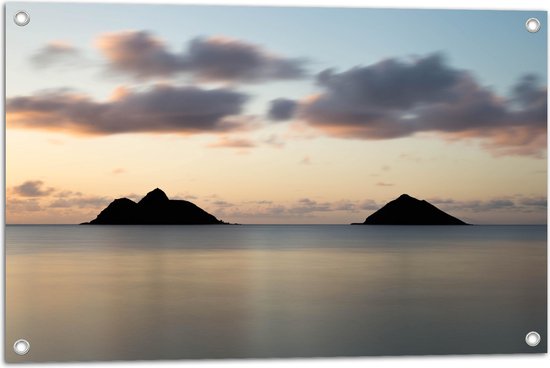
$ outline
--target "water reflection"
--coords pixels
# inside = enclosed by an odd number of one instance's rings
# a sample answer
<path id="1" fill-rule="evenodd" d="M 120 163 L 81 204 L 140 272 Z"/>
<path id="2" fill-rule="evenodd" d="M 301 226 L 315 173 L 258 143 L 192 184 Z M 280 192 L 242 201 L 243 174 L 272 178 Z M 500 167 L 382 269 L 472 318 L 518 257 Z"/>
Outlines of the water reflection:
<path id="1" fill-rule="evenodd" d="M 546 352 L 546 227 L 462 227 L 458 229 L 436 229 L 332 226 L 144 227 L 8 227 L 7 231 L 7 324 L 6 357 L 10 362 L 209 358 L 353 356 L 376 355 Z M 33 347 L 27 356 L 20 357 L 11 352 L 11 343 L 21 337 L 28 339 Z M 525 333 L 537 330 L 544 340 L 536 349 L 524 343 Z"/>

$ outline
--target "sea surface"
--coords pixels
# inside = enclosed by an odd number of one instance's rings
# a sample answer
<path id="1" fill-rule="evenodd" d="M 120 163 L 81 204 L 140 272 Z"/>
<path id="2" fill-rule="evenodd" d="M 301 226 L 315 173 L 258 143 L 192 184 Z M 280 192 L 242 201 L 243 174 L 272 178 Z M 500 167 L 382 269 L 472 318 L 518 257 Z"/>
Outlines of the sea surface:
<path id="1" fill-rule="evenodd" d="M 546 226 L 361 226 L 337 225 L 278 226 L 248 225 L 197 226 L 6 226 L 6 359 L 10 362 L 83 361 L 218 358 L 326 357 L 345 356 L 507 353 L 546 353 L 547 339 L 546 291 L 547 269 Z M 27 356 L 17 356 L 12 349 L 13 341 L 26 338 L 32 345 Z M 525 335 L 530 331 L 540 332 L 543 341 L 535 348 L 525 344 Z"/>

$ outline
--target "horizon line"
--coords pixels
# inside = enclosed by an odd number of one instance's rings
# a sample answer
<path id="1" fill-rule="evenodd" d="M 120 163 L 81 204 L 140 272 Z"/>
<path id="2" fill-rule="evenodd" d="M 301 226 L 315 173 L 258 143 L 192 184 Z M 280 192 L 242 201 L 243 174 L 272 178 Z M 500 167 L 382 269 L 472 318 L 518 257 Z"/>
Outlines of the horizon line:
<path id="1" fill-rule="evenodd" d="M 91 227 L 116 226 L 140 226 L 144 227 L 155 226 L 168 226 L 172 227 L 179 226 L 208 226 L 227 225 L 250 226 L 343 226 L 352 225 L 352 223 L 314 223 L 310 224 L 304 223 L 305 224 L 295 223 L 228 223 L 224 224 L 107 224 L 95 225 Z M 5 223 L 4 226 L 81 226 L 83 223 L 68 223 L 64 224 L 60 223 L 59 224 L 51 223 Z M 484 223 L 470 224 L 467 225 L 476 226 L 548 226 L 548 223 L 530 223 L 526 224 L 506 223 L 498 224 L 500 223 Z M 457 226 L 455 225 L 375 225 L 369 224 L 365 226 L 404 226 L 408 227 L 417 226 L 435 226 L 439 227 L 448 226 Z"/>

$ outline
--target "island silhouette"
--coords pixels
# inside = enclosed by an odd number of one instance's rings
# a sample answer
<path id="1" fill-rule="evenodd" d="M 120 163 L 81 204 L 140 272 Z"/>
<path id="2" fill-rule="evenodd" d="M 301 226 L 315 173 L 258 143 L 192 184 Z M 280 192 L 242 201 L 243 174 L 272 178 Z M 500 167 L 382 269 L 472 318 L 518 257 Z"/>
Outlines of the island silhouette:
<path id="1" fill-rule="evenodd" d="M 94 220 L 80 224 L 82 225 L 203 225 L 228 224 L 205 211 L 196 205 L 186 200 L 170 200 L 162 189 L 156 188 L 145 195 L 138 203 L 126 198 L 116 199 L 100 212 Z M 461 220 L 448 214 L 426 201 L 417 199 L 407 194 L 403 194 L 396 199 L 389 202 L 373 214 L 367 217 L 363 223 L 353 223 L 350 225 L 469 225 Z"/>
<path id="2" fill-rule="evenodd" d="M 417 199 L 406 194 L 403 194 L 395 200 L 389 202 L 373 214 L 367 217 L 363 223 L 352 223 L 352 225 L 469 225 L 459 219 L 448 214 L 426 201 Z"/>
<path id="3" fill-rule="evenodd" d="M 81 225 L 195 225 L 226 224 L 189 201 L 181 200 L 170 200 L 162 189 L 157 188 L 150 192 L 137 203 L 127 198 L 122 198 L 116 199 L 112 202 L 103 210 L 99 214 L 95 219 Z"/>

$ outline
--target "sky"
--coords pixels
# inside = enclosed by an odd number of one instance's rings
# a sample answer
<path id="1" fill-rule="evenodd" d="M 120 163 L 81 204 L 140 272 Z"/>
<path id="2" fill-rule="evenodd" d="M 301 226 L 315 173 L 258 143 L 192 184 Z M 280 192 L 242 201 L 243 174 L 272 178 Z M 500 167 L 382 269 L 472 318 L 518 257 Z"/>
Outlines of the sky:
<path id="1" fill-rule="evenodd" d="M 404 193 L 427 201 L 467 222 L 483 224 L 546 224 L 547 21 L 545 12 L 248 7 L 153 5 L 7 3 L 6 10 L 6 219 L 8 224 L 63 224 L 90 221 L 115 198 L 126 197 L 137 200 L 158 186 L 171 198 L 189 200 L 226 222 L 281 224 L 342 224 L 361 221 L 389 201 Z M 16 26 L 11 19 L 20 8 L 31 14 L 31 22 L 25 27 Z M 529 17 L 537 17 L 543 25 L 538 33 L 527 33 L 524 24 Z"/>

